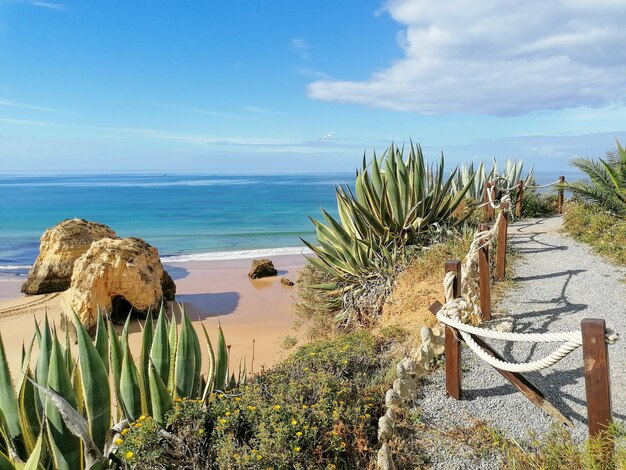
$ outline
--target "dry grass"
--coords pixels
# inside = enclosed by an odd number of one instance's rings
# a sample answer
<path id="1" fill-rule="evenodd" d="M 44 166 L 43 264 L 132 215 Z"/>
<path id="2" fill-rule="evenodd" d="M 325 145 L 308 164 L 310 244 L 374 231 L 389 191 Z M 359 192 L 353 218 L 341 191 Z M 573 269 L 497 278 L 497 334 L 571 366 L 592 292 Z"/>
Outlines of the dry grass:
<path id="1" fill-rule="evenodd" d="M 392 292 L 385 302 L 382 314 L 378 321 L 374 331 L 384 337 L 388 331 L 400 330 L 405 332 L 403 346 L 409 349 L 420 345 L 420 327 L 425 326 L 432 327 L 438 324 L 436 318 L 428 309 L 435 300 L 443 301 L 443 293 L 442 281 L 444 274 L 444 262 L 449 259 L 462 259 L 468 251 L 471 237 L 455 237 L 447 241 L 422 250 L 409 262 L 404 270 L 398 275 Z"/>

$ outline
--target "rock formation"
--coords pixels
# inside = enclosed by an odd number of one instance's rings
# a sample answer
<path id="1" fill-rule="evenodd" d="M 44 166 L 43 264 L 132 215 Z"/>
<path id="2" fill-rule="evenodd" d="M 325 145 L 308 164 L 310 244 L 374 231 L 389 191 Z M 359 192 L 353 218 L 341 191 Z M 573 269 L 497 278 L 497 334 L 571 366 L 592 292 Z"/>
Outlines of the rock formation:
<path id="1" fill-rule="evenodd" d="M 146 315 L 148 311 L 158 309 L 165 296 L 162 286 L 166 277 L 166 285 L 172 280 L 165 274 L 156 248 L 137 238 L 114 239 L 106 238 L 93 243 L 87 252 L 76 260 L 69 290 L 65 294 L 62 302 L 63 310 L 67 313 L 73 309 L 88 329 L 93 329 L 96 324 L 98 309 L 104 309 L 114 315 L 127 316 L 131 307 L 137 313 Z M 114 312 L 114 305 L 126 311 Z M 168 295 L 173 295 L 170 288 Z"/>
<path id="2" fill-rule="evenodd" d="M 256 259 L 252 261 L 251 269 L 248 274 L 249 278 L 255 279 L 272 276 L 277 276 L 278 272 L 275 268 L 272 261 L 269 259 Z"/>
<path id="3" fill-rule="evenodd" d="M 40 253 L 29 273 L 26 281 L 21 288 L 22 292 L 28 294 L 42 294 L 62 291 L 69 288 L 75 261 L 87 251 L 93 242 L 105 238 L 117 238 L 115 232 L 105 225 L 81 219 L 67 219 L 55 226 L 46 230 L 40 239 Z"/>

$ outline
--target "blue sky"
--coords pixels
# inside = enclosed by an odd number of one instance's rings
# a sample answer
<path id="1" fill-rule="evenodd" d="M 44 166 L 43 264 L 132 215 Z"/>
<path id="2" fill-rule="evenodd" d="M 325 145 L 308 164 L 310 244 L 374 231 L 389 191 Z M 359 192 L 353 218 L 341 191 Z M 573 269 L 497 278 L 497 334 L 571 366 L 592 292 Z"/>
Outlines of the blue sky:
<path id="1" fill-rule="evenodd" d="M 293 0 L 208 2 L 190 1 L 153 1 L 61 2 L 0 0 L 0 171 L 138 171 L 185 170 L 221 173 L 352 172 L 365 151 L 381 151 L 391 142 L 420 142 L 429 156 L 443 151 L 451 162 L 521 156 L 543 170 L 562 169 L 573 156 L 600 156 L 613 147 L 616 137 L 626 142 L 626 31 L 621 23 L 626 14 L 626 2 L 618 0 L 491 1 L 361 0 Z"/>

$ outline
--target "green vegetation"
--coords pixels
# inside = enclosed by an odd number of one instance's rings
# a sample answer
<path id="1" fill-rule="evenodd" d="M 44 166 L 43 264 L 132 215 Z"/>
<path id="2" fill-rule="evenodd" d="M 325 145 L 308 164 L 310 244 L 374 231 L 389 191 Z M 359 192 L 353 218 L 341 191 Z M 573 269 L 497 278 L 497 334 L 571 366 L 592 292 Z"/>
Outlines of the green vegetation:
<path id="1" fill-rule="evenodd" d="M 533 191 L 525 191 L 522 197 L 522 213 L 523 217 L 535 218 L 536 217 L 543 217 L 557 214 L 557 199 L 556 195 L 550 194 L 543 194 Z"/>
<path id="2" fill-rule="evenodd" d="M 403 256 L 403 246 L 416 244 L 427 246 L 438 233 L 459 225 L 469 213 L 459 214 L 455 212 L 469 189 L 469 184 L 457 193 L 452 190 L 456 169 L 444 180 L 444 160 L 442 155 L 438 166 L 428 166 L 419 146 L 410 146 L 408 157 L 405 162 L 403 150 L 391 145 L 379 162 L 375 154 L 369 166 L 364 159 L 362 168 L 356 172 L 355 194 L 347 187 L 338 187 L 336 192 L 339 221 L 323 211 L 325 223 L 311 219 L 315 227 L 318 245 L 304 242 L 318 257 L 308 260 L 314 266 L 331 277 L 331 281 L 319 287 L 330 292 L 335 299 L 341 297 L 343 301 L 336 320 L 358 321 L 369 314 L 376 313 L 389 290 L 399 262 Z"/>
<path id="3" fill-rule="evenodd" d="M 486 182 L 495 181 L 499 187 L 506 188 L 513 188 L 521 180 L 527 185 L 531 184 L 533 177 L 533 167 L 523 178 L 523 161 L 519 160 L 507 159 L 502 172 L 499 171 L 497 163 L 494 159 L 491 170 L 488 173 L 484 163 L 480 163 L 475 171 L 473 162 L 461 164 L 457 173 L 454 179 L 453 187 L 454 191 L 458 193 L 469 184 L 470 188 L 465 196 L 476 201 L 481 201 L 483 198 L 483 193 Z"/>
<path id="4" fill-rule="evenodd" d="M 248 384 L 232 390 L 227 394 L 216 392 L 210 395 L 206 404 L 192 400 L 177 401 L 166 416 L 166 431 L 174 437 L 164 437 L 161 430 L 148 418 L 131 426 L 121 439 L 118 457 L 129 466 L 139 463 L 143 468 L 170 468 L 174 465 L 187 468 L 272 468 L 276 469 L 369 468 L 375 460 L 377 423 L 378 417 L 384 413 L 383 398 L 389 361 L 381 351 L 381 344 L 369 333 L 362 331 L 345 335 L 333 341 L 316 342 L 301 348 L 278 366 L 258 376 Z"/>
<path id="5" fill-rule="evenodd" d="M 595 204 L 619 217 L 626 218 L 626 149 L 617 142 L 617 150 L 613 152 L 608 152 L 606 158 L 596 160 L 585 158 L 574 159 L 572 163 L 589 177 L 590 181 L 568 183 L 564 186 L 584 202 Z"/>
<path id="6" fill-rule="evenodd" d="M 169 322 L 162 310 L 154 327 L 151 317 L 144 323 L 140 357 L 135 362 L 128 347 L 128 321 L 119 337 L 110 322 L 99 315 L 95 341 L 91 340 L 79 319 L 74 314 L 74 325 L 78 341 L 77 355 L 72 352 L 67 325 L 64 341 L 59 338 L 55 327 L 50 325 L 46 317 L 41 329 L 36 324 L 36 333 L 28 347 L 22 351 L 22 377 L 14 390 L 3 345 L 0 337 L 0 462 L 2 469 L 18 468 L 26 461 L 26 468 L 47 467 L 63 469 L 107 468 L 110 454 L 116 450 L 116 436 L 131 422 L 144 419 L 150 414 L 158 427 L 165 425 L 165 418 L 176 400 L 189 397 L 207 401 L 213 391 L 236 385 L 236 378 L 228 373 L 228 355 L 224 337 L 220 327 L 217 354 L 213 349 L 205 332 L 210 361 L 206 375 L 202 375 L 200 341 L 187 316 L 183 312 L 179 328 L 174 320 Z M 32 347 L 36 341 L 39 353 L 34 371 L 30 367 Z M 120 422 L 111 429 L 116 413 Z M 245 369 L 240 375 L 245 378 Z"/>
<path id="7" fill-rule="evenodd" d="M 564 205 L 564 229 L 577 240 L 592 245 L 597 252 L 622 265 L 626 265 L 626 219 L 618 218 L 597 205 L 591 205 L 578 201 L 571 201 Z"/>

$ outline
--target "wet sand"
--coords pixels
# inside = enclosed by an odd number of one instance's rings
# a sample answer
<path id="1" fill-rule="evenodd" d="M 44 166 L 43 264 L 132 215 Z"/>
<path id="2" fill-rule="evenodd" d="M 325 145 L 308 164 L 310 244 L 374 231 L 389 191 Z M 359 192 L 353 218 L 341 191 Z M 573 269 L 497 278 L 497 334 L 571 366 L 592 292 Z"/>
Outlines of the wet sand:
<path id="1" fill-rule="evenodd" d="M 281 346 L 282 340 L 287 335 L 298 337 L 297 332 L 293 330 L 291 308 L 296 296 L 296 288 L 282 285 L 279 278 L 286 277 L 295 282 L 297 271 L 304 265 L 305 257 L 300 255 L 272 256 L 275 267 L 279 270 L 278 276 L 256 280 L 249 279 L 247 274 L 252 260 L 244 259 L 217 261 L 194 261 L 164 264 L 165 268 L 173 278 L 177 286 L 177 300 L 182 303 L 199 335 L 204 355 L 205 351 L 201 323 L 205 325 L 215 345 L 217 337 L 217 325 L 221 323 L 227 342 L 231 347 L 231 370 L 237 371 L 240 359 L 245 357 L 248 369 L 258 372 L 262 366 L 268 367 L 274 364 L 287 354 Z M 19 292 L 24 277 L 0 278 L 0 330 L 14 379 L 18 371 L 22 345 L 30 340 L 34 332 L 33 316 L 40 322 L 46 309 L 51 320 L 58 322 L 61 317 L 60 301 L 63 293 L 38 296 L 25 296 Z M 140 329 L 138 322 L 132 322 L 129 339 L 134 356 L 139 353 Z M 203 367 L 207 366 L 206 357 L 203 357 Z"/>

